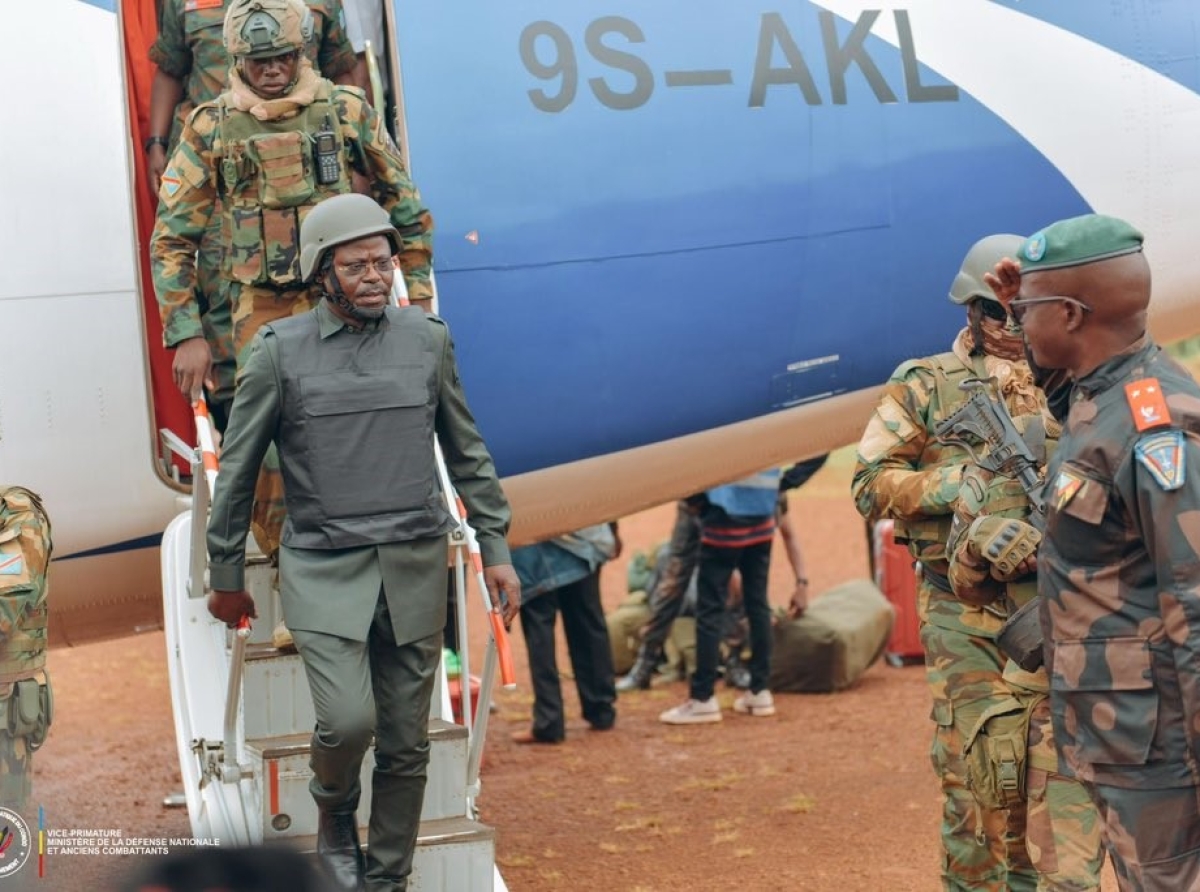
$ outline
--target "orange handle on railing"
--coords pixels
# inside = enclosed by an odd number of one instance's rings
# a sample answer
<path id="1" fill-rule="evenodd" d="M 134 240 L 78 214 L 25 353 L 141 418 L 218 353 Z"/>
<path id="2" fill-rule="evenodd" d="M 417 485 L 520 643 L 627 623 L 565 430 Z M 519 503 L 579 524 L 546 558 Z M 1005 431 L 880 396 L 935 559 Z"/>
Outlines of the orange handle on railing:
<path id="1" fill-rule="evenodd" d="M 201 451 L 202 462 L 209 489 L 210 497 L 215 491 L 215 486 L 219 465 L 216 451 L 212 424 L 205 398 L 201 395 L 192 405 L 196 425 L 198 445 Z"/>
<path id="2" fill-rule="evenodd" d="M 474 531 L 466 521 L 467 513 L 460 497 L 455 493 L 454 500 L 458 515 L 466 532 L 468 549 L 477 581 L 488 615 L 493 637 L 496 643 L 501 681 L 504 688 L 513 689 L 516 685 L 516 678 L 509 637 L 503 621 L 502 612 L 492 604 L 483 571 L 482 556 Z"/>

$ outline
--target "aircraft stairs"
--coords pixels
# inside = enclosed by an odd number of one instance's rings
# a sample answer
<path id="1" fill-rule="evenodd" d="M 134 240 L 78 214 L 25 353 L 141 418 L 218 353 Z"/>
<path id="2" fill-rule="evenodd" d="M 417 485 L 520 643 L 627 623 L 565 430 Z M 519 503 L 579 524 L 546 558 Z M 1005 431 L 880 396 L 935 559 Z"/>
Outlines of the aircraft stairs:
<path id="1" fill-rule="evenodd" d="M 200 449 L 189 452 L 196 482 L 192 504 L 169 523 L 162 541 L 164 616 L 178 754 L 193 837 L 226 845 L 286 844 L 315 854 L 316 810 L 308 790 L 310 736 L 316 720 L 302 662 L 293 646 L 276 647 L 271 637 L 282 616 L 274 568 L 249 543 L 245 581 L 259 615 L 250 628 L 231 630 L 207 614 L 205 585 L 191 582 L 205 579 L 207 556 L 203 536 L 209 501 Z M 495 865 L 495 830 L 476 820 L 475 801 L 480 792 L 479 769 L 489 713 L 491 689 L 500 660 L 495 638 L 489 637 L 476 707 L 470 708 L 470 684 L 463 684 L 463 725 L 454 722 L 444 665 L 437 675 L 430 715 L 431 757 L 410 890 L 417 892 L 503 892 L 507 889 Z M 455 532 L 454 565 L 459 583 L 457 605 L 460 641 L 466 642 L 465 565 L 466 536 Z M 362 795 L 358 812 L 361 839 L 366 844 L 374 750 L 369 749 L 362 768 Z M 460 655 L 463 679 L 470 679 L 470 657 L 465 647 Z M 180 442 L 170 446 L 176 452 L 189 448 Z"/>

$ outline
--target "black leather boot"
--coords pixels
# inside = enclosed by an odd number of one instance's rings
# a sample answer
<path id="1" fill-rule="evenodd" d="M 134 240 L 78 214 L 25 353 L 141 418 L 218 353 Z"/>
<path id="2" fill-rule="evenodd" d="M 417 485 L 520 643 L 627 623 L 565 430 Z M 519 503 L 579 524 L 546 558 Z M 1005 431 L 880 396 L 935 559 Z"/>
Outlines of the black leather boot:
<path id="1" fill-rule="evenodd" d="M 326 875 L 335 890 L 339 892 L 360 892 L 363 887 L 365 863 L 359 840 L 356 813 L 336 813 L 318 809 L 317 855 Z"/>

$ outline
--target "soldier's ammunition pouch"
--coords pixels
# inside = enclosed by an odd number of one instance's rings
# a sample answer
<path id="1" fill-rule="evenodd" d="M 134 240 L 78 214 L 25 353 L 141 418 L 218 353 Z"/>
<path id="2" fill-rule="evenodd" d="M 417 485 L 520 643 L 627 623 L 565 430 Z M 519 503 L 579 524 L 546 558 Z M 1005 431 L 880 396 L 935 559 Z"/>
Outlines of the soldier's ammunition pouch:
<path id="1" fill-rule="evenodd" d="M 988 809 L 1008 808 L 1025 800 L 1029 728 L 1034 709 L 1045 695 L 1036 695 L 1026 699 L 1006 698 L 984 712 L 966 739 L 964 747 L 964 760 L 966 767 L 966 784 L 981 806 Z"/>
<path id="2" fill-rule="evenodd" d="M 1001 628 L 996 640 L 1001 651 L 1022 669 L 1028 672 L 1034 672 L 1042 666 L 1044 661 L 1043 646 L 1044 642 L 1039 613 L 1039 599 L 1035 597 L 1010 614 Z"/>
<path id="3" fill-rule="evenodd" d="M 36 678 L 28 678 L 15 682 L 8 697 L 0 699 L 0 731 L 14 739 L 23 738 L 30 751 L 36 751 L 44 742 L 53 718 L 53 695 L 49 678 L 47 674 L 43 684 Z"/>

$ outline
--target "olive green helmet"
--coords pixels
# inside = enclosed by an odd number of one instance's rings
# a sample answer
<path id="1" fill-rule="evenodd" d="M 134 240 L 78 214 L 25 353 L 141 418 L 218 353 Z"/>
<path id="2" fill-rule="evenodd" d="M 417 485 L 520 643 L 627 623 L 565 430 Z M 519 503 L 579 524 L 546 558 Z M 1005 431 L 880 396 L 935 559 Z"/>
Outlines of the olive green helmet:
<path id="1" fill-rule="evenodd" d="M 979 240 L 969 249 L 950 288 L 949 297 L 952 302 L 959 305 L 967 304 L 974 299 L 981 298 L 996 301 L 995 295 L 983 279 L 984 274 L 992 271 L 995 265 L 1006 256 L 1016 258 L 1018 250 L 1024 241 L 1023 237 L 1010 234 L 994 234 Z"/>
<path id="2" fill-rule="evenodd" d="M 300 265 L 303 281 L 310 281 L 327 251 L 339 245 L 376 235 L 386 236 L 390 241 L 393 253 L 399 253 L 401 246 L 400 234 L 392 225 L 388 213 L 370 197 L 357 193 L 349 193 L 331 197 L 319 203 L 305 216 L 300 229 Z"/>
<path id="3" fill-rule="evenodd" d="M 223 44 L 229 57 L 258 59 L 277 56 L 290 51 L 302 51 L 312 37 L 314 28 L 312 14 L 303 0 L 233 0 L 226 12 L 223 30 Z"/>

